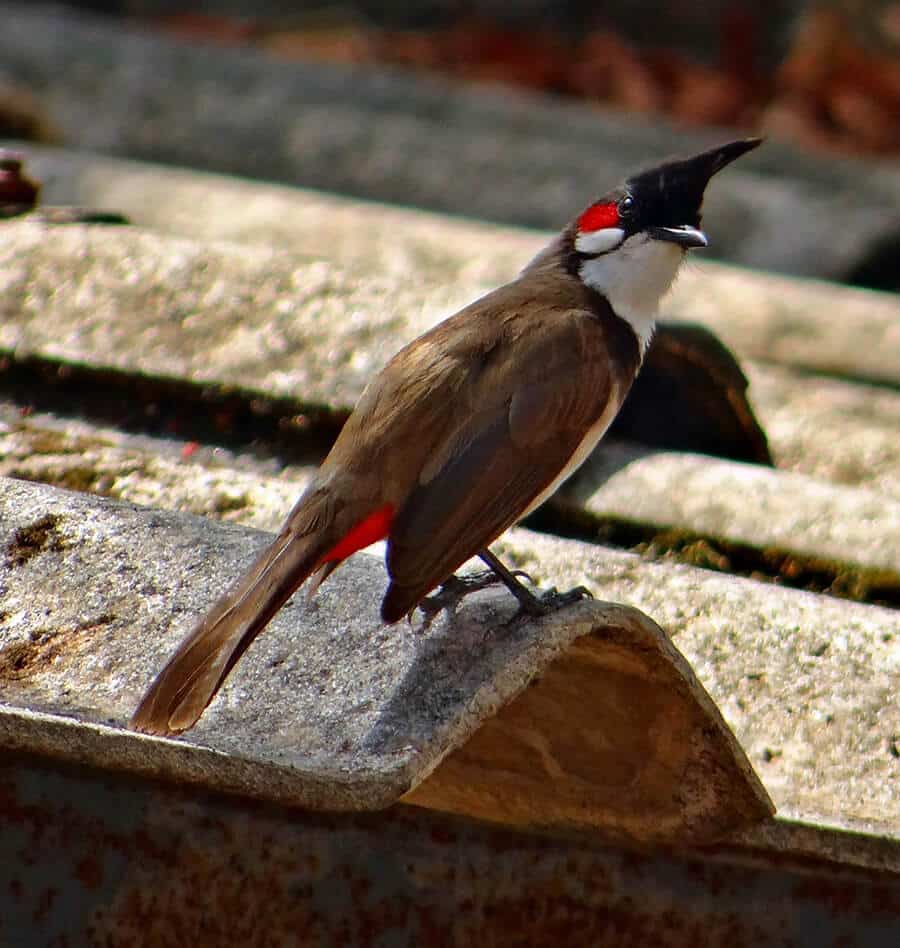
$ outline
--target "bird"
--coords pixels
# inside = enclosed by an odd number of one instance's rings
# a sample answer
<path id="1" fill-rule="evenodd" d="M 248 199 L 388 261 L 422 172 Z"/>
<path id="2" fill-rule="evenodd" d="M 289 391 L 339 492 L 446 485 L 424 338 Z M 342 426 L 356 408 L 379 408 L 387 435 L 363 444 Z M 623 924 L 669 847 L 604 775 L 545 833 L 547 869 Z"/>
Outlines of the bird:
<path id="1" fill-rule="evenodd" d="M 579 598 L 583 590 L 536 596 L 487 548 L 506 530 L 539 506 L 590 454 L 618 412 L 639 369 L 653 331 L 659 305 L 689 250 L 708 246 L 701 225 L 703 195 L 712 175 L 762 142 L 760 138 L 745 138 L 636 172 L 581 211 L 514 279 L 463 308 L 402 348 L 367 385 L 322 464 L 275 537 L 187 635 L 145 693 L 130 723 L 136 731 L 165 736 L 181 733 L 195 724 L 247 647 L 304 581 L 313 592 L 346 558 L 377 541 L 386 540 L 387 587 L 381 606 L 381 620 L 393 624 L 411 613 L 471 557 L 480 556 L 530 614 L 541 614 Z"/>

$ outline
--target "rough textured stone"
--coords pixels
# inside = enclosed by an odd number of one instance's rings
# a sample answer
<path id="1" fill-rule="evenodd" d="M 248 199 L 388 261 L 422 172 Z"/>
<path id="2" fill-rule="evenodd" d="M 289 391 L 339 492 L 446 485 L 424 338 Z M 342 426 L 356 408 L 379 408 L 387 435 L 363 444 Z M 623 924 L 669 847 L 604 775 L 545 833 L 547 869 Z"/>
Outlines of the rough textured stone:
<path id="1" fill-rule="evenodd" d="M 411 274 L 402 273 L 400 253 L 391 280 L 381 283 L 317 262 L 301 261 L 260 246 L 206 246 L 122 230 L 48 229 L 26 224 L 5 226 L 1 342 L 20 352 L 55 352 L 67 358 L 114 359 L 129 371 L 182 372 L 230 384 L 251 384 L 265 391 L 320 396 L 343 405 L 356 395 L 382 338 L 363 313 L 386 287 L 398 302 L 389 350 L 417 326 L 470 299 L 479 279 L 501 280 L 490 253 L 509 236 L 526 259 L 529 235 L 455 222 L 445 232 L 421 225 L 434 236 Z M 898 665 L 896 612 L 843 602 L 518 531 L 505 540 L 514 561 L 562 587 L 586 580 L 598 596 L 639 605 L 673 631 L 754 760 L 782 811 L 790 815 L 893 834 L 900 821 L 895 799 Z M 821 471 L 839 468 L 833 457 L 851 462 L 855 445 L 867 445 L 859 467 L 846 473 L 848 482 L 865 484 L 867 457 L 883 465 L 879 476 L 893 478 L 891 434 L 897 395 L 889 390 L 817 379 L 800 382 L 785 370 L 768 366 L 751 370 L 766 412 L 776 413 L 784 444 L 794 445 L 792 463 L 802 470 L 805 445 L 819 444 Z M 180 479 L 176 461 L 136 469 L 129 481 L 124 456 L 98 449 L 92 460 L 124 481 L 123 495 L 212 512 L 228 475 L 186 474 L 175 492 L 165 486 Z M 868 338 L 896 370 L 879 307 L 893 305 L 884 297 L 806 286 L 797 303 L 796 320 L 806 320 L 826 302 L 856 324 L 852 350 L 844 354 L 844 372 L 867 374 L 855 360 Z M 355 312 L 363 367 L 354 362 L 351 332 L 332 355 L 339 368 L 326 380 L 330 350 L 312 360 L 315 374 L 303 367 L 304 346 L 327 336 L 317 311 L 339 323 Z M 329 277 L 309 291 L 297 313 L 311 312 L 312 332 L 277 321 L 279 303 L 266 280 L 282 285 L 290 302 L 294 282 L 302 286 L 317 265 Z M 275 522 L 295 492 L 278 482 L 274 500 L 266 501 L 266 485 L 247 491 L 247 502 L 228 516 Z M 738 322 L 755 309 L 758 297 L 791 316 L 792 285 L 766 296 L 765 277 L 747 274 L 747 311 L 736 296 L 730 317 Z M 166 744 L 159 770 L 198 774 L 203 757 Z M 245 314 L 262 350 L 240 363 L 240 335 L 233 324 Z M 245 764 L 208 757 L 232 786 L 249 786 Z M 99 613 L 73 617 L 71 628 L 86 639 L 94 635 Z M 57 742 L 95 740 L 60 724 Z M 311 383 L 304 391 L 289 374 L 295 357 Z M 286 338 L 293 353 L 265 352 L 266 340 Z M 115 752 L 140 763 L 142 757 L 124 737 Z M 188 500 L 192 485 L 203 491 L 210 485 L 213 500 Z M 166 347 L 180 338 L 179 322 L 186 324 L 184 353 Z M 223 578 L 243 554 L 236 550 L 221 568 Z M 21 442 L 14 465 L 32 465 Z M 165 581 L 187 583 L 191 573 L 175 576 L 167 569 Z M 222 356 L 227 371 L 217 371 L 209 352 Z M 67 343 L 54 350 L 53 336 L 63 330 Z M 445 273 L 463 273 L 448 292 Z M 239 694 L 229 698 L 224 710 L 235 714 Z M 48 721 L 25 716 L 41 734 Z M 402 232 L 405 211 L 388 219 Z M 265 374 L 266 364 L 283 365 L 283 374 Z M 227 359 L 229 337 L 236 340 L 233 361 Z M 869 441 L 869 406 L 876 421 Z M 229 284 L 232 268 L 238 275 L 238 289 Z M 698 293 L 713 284 L 698 277 Z M 365 251 L 361 241 L 345 259 Z M 275 318 L 275 332 L 267 336 L 267 321 Z M 296 665 L 282 682 L 291 686 Z M 465 247 L 477 263 L 465 264 Z M 140 345 L 127 348 L 134 333 Z M 718 268 L 705 268 L 713 281 Z"/>
<path id="2" fill-rule="evenodd" d="M 327 193 L 145 163 L 72 150 L 43 148 L 29 144 L 17 148 L 27 156 L 27 168 L 43 182 L 42 198 L 46 204 L 79 205 L 123 212 L 136 226 L 203 242 L 231 241 L 286 250 L 298 256 L 333 261 L 359 275 L 392 275 L 423 285 L 460 283 L 488 288 L 511 278 L 540 247 L 544 235 L 472 220 L 463 220 L 412 208 L 364 201 Z"/>
<path id="3" fill-rule="evenodd" d="M 892 574 L 900 582 L 900 514 L 897 500 L 870 491 L 834 486 L 799 474 L 725 462 L 703 456 L 663 452 L 615 441 L 603 445 L 561 492 L 558 514 L 564 521 L 572 503 L 594 515 L 679 530 L 728 542 L 803 556 L 811 560 Z M 51 484 L 153 506 L 211 517 L 275 531 L 314 471 L 314 466 L 293 466 L 274 473 L 273 465 L 243 458 L 241 470 L 232 454 L 207 450 L 186 460 L 171 446 L 68 420 L 65 424 L 41 417 L 18 418 L 0 408 L 0 475 Z"/>
<path id="4" fill-rule="evenodd" d="M 135 222 L 162 232 L 204 240 L 226 240 L 283 248 L 299 255 L 335 261 L 358 277 L 394 275 L 421 289 L 458 287 L 459 304 L 509 279 L 545 239 L 540 235 L 298 190 L 152 166 L 72 152 L 28 148 L 29 161 L 44 180 L 47 200 L 126 210 Z M 900 498 L 900 397 L 892 389 L 803 374 L 769 364 L 745 364 L 752 383 L 751 394 L 780 467 L 843 484 L 861 486 Z M 801 310 L 809 310 L 823 325 L 816 338 L 829 337 L 848 306 L 857 316 L 851 321 L 856 343 L 841 354 L 842 375 L 867 375 L 871 370 L 869 349 L 880 349 L 885 330 L 867 322 L 869 307 L 890 305 L 883 296 L 823 287 L 808 307 L 788 290 L 780 305 L 787 310 L 785 332 L 792 335 Z M 723 332 L 752 336 L 739 328 L 749 314 L 729 299 L 720 314 L 714 316 Z M 755 307 L 754 297 L 771 298 L 768 276 L 744 272 L 742 276 L 746 289 L 739 298 Z M 701 277 L 691 283 L 702 306 L 706 280 L 733 279 L 733 272 L 696 264 Z M 889 346 L 883 357 L 890 362 L 874 372 L 898 377 L 900 358 Z M 673 296 L 680 310 L 690 319 L 692 300 L 678 285 Z M 834 354 L 827 340 L 811 359 L 827 367 Z M 775 352 L 751 339 L 745 341 L 768 360 Z M 900 322 L 895 306 L 885 312 L 887 324 Z M 835 304 L 842 315 L 832 320 L 827 316 Z M 810 284 L 792 284 L 808 294 Z M 779 356 L 789 362 L 791 355 L 782 348 Z"/>
<path id="5" fill-rule="evenodd" d="M 407 319 L 434 322 L 453 306 L 447 302 L 459 293 L 457 286 L 423 295 L 417 286 L 396 276 L 358 278 L 323 261 L 305 261 L 261 247 L 200 244 L 133 230 L 74 227 L 55 228 L 29 223 L 8 225 L 0 252 L 0 346 L 21 355 L 38 353 L 125 370 L 266 390 L 274 394 L 301 394 L 304 403 L 345 409 L 354 403 L 366 382 L 397 348 L 398 337 L 412 336 Z"/>
<path id="6" fill-rule="evenodd" d="M 43 415 L 21 417 L 15 406 L 0 404 L 0 475 L 118 499 L 141 505 L 172 510 L 234 522 L 259 529 L 275 531 L 316 468 L 309 466 L 278 467 L 275 463 L 181 442 L 125 434 L 114 429 L 105 429 L 71 418 L 64 421 Z"/>
<path id="7" fill-rule="evenodd" d="M 196 727 L 181 741 L 157 740 L 107 727 L 125 723 L 164 656 L 266 537 L 210 522 L 5 480 L 0 495 L 2 614 L 0 625 L 0 745 L 88 763 L 197 782 L 318 809 L 368 809 L 388 806 L 428 778 L 418 802 L 520 825 L 594 826 L 615 836 L 644 842 L 703 841 L 770 816 L 770 802 L 717 711 L 662 630 L 635 610 L 589 601 L 536 621 L 510 621 L 515 610 L 513 597 L 494 590 L 425 625 L 384 627 L 376 613 L 385 573 L 373 556 L 356 557 L 321 592 L 314 605 L 297 601 L 278 614 L 261 645 L 248 653 Z M 480 780 L 477 806 L 448 800 L 440 762 L 491 718 L 501 722 L 517 707 L 512 731 L 521 735 L 524 719 L 545 754 L 519 760 L 530 803 L 503 810 L 491 785 L 503 779 L 503 761 L 472 748 L 463 767 L 471 784 Z M 591 687 L 632 724 L 634 735 L 614 723 L 614 714 L 589 714 Z M 585 766 L 582 749 L 595 743 L 598 763 L 608 756 L 617 767 Z M 566 739 L 544 724 L 565 719 Z M 553 787 L 543 800 L 534 787 Z"/>
<path id="8" fill-rule="evenodd" d="M 897 768 L 893 750 L 900 725 L 895 697 L 900 665 L 897 613 L 668 563 L 647 561 L 635 555 L 515 529 L 495 547 L 512 563 L 561 588 L 584 583 L 600 598 L 632 604 L 664 623 L 690 660 L 763 777 L 781 812 L 793 817 L 890 833 L 900 824 L 891 776 Z M 258 699 L 277 716 L 305 712 L 290 693 L 303 673 L 293 648 L 287 644 L 291 618 L 301 606 L 294 604 L 267 635 L 248 685 L 240 690 L 234 683 L 211 719 L 214 727 L 263 727 L 269 711 L 248 711 L 241 702 L 265 682 L 268 662 L 275 661 L 279 677 Z M 167 635 L 170 644 L 211 597 L 210 582 L 220 587 L 249 553 L 249 541 L 229 537 L 227 551 L 215 564 L 207 563 L 197 536 L 200 522 L 188 520 L 194 532 L 179 526 L 179 542 L 192 549 L 191 567 L 178 573 L 178 598 L 186 597 L 185 614 Z M 352 562 L 334 578 L 347 577 L 350 589 L 327 584 L 313 619 L 317 621 L 340 601 L 339 621 L 356 608 L 373 617 L 383 587 L 383 572 L 368 556 Z M 269 522 L 273 529 L 294 500 L 294 492 L 282 481 L 260 480 L 245 506 L 229 514 L 242 522 Z M 179 504 L 179 497 L 200 489 L 205 475 L 186 465 L 178 490 L 142 488 L 159 504 Z M 125 682 L 129 690 L 117 713 L 125 714 L 169 646 L 157 645 L 134 680 Z M 402 627 L 378 634 L 378 648 L 411 647 Z M 67 673 L 63 667 L 56 678 L 47 680 L 47 692 L 55 701 Z M 168 590 L 156 601 L 169 602 L 175 592 Z M 224 775 L 241 785 L 248 778 Z M 172 569 L 161 570 L 171 585 Z M 91 618 L 74 618 L 75 627 Z M 148 629 L 140 638 L 157 635 Z"/>
<path id="9" fill-rule="evenodd" d="M 447 269 L 406 258 L 416 276 L 401 277 L 401 267 L 386 265 L 383 275 L 298 258 L 257 245 L 201 244 L 130 229 L 55 227 L 26 222 L 7 225 L 7 240 L 0 252 L 1 345 L 17 355 L 37 354 L 159 376 L 180 375 L 221 385 L 248 387 L 269 395 L 300 394 L 304 402 L 345 412 L 373 372 L 401 343 L 484 287 L 470 274 L 449 285 L 440 282 Z M 745 471 L 741 477 L 767 493 L 770 517 L 758 518 L 746 512 L 744 489 L 732 479 L 730 491 L 717 490 L 720 516 L 710 519 L 709 509 L 684 510 L 686 502 L 705 509 L 709 485 L 671 499 L 672 470 L 664 464 L 640 468 L 645 474 L 622 474 L 619 499 L 604 511 L 683 528 L 765 548 L 773 545 L 810 556 L 896 570 L 895 504 L 869 487 L 874 474 L 891 485 L 896 479 L 896 426 L 900 413 L 900 397 L 891 391 L 783 375 L 783 370 L 759 367 L 755 377 L 764 395 L 762 421 L 773 411 L 781 426 L 800 433 L 774 443 L 798 465 L 838 472 L 858 485 L 858 495 L 772 473 Z M 124 489 L 123 472 L 99 461 L 93 465 L 70 446 L 66 463 L 42 460 L 47 452 L 20 446 L 10 454 L 21 459 L 8 472 L 106 492 Z M 451 225 L 442 246 L 453 258 L 459 274 L 481 247 L 465 239 L 468 225 Z M 861 336 L 881 331 L 859 299 L 876 295 L 849 291 L 844 312 Z M 188 509 L 202 512 L 240 504 L 245 493 L 230 486 Z M 775 293 L 766 277 L 746 275 L 751 309 Z M 715 292 L 718 276 L 732 282 L 732 272 L 713 267 L 703 287 Z M 786 293 L 799 293 L 798 319 L 805 311 L 809 288 L 792 286 Z M 398 254 L 417 244 L 415 232 L 395 244 Z M 651 510 L 646 477 L 652 478 L 657 506 Z M 132 489 L 132 499 L 149 501 L 153 497 Z M 882 346 L 881 355 L 892 364 L 893 350 Z M 866 502 L 869 519 L 860 522 L 861 503 Z M 883 317 L 893 316 L 897 305 L 885 305 Z M 364 208 L 374 220 L 386 225 L 373 208 Z M 733 308 L 723 331 L 737 322 Z M 677 460 L 679 468 L 705 462 Z M 440 238 L 440 228 L 430 228 L 432 241 Z M 774 505 L 792 517 L 774 516 Z M 339 232 L 353 233 L 348 220 Z"/>
<path id="10" fill-rule="evenodd" d="M 835 484 L 862 487 L 900 500 L 900 393 L 890 387 L 871 385 L 793 371 L 777 365 L 745 362 L 744 366 L 751 383 L 750 392 L 754 407 L 764 425 L 777 466 Z"/>
<path id="11" fill-rule="evenodd" d="M 845 563 L 894 572 L 900 583 L 900 502 L 870 490 L 833 486 L 803 475 L 697 455 L 659 452 L 633 447 L 611 445 L 595 453 L 564 492 L 565 498 L 584 507 L 593 514 L 688 530 L 698 534 L 762 548 L 773 548 L 836 563 Z"/>
<path id="12" fill-rule="evenodd" d="M 648 562 L 639 556 L 515 529 L 493 546 L 508 562 L 533 574 L 537 581 L 565 588 L 584 583 L 598 598 L 634 605 L 664 625 L 689 660 L 750 756 L 782 815 L 826 823 L 865 826 L 893 836 L 900 826 L 900 799 L 895 791 L 898 768 L 895 737 L 900 731 L 900 706 L 896 700 L 900 671 L 900 624 L 895 610 L 858 604 L 666 562 Z"/>
<path id="13" fill-rule="evenodd" d="M 521 225 L 556 227 L 586 203 L 585 189 L 601 192 L 625 174 L 671 152 L 696 150 L 735 134 L 731 131 L 677 129 L 659 118 L 641 119 L 571 102 L 524 95 L 508 89 L 456 87 L 451 83 L 372 66 L 278 61 L 258 52 L 205 46 L 134 31 L 91 17 L 3 4 L 4 31 L 0 35 L 0 76 L 30 85 L 68 142 L 88 149 L 297 184 Z M 716 253 L 746 265 L 840 280 L 897 238 L 900 223 L 897 198 L 900 180 L 891 164 L 817 158 L 771 141 L 712 187 L 707 211 L 721 223 Z"/>
<path id="14" fill-rule="evenodd" d="M 710 274 L 691 267 L 679 280 L 665 308 L 670 315 L 702 323 L 720 335 L 723 341 L 743 357 L 767 360 L 827 374 L 857 378 L 896 386 L 900 378 L 900 303 L 895 295 L 851 289 L 812 281 L 801 281 L 769 274 L 762 279 L 747 279 L 740 271 L 709 265 Z"/>
<path id="15" fill-rule="evenodd" d="M 466 278 L 465 262 L 477 259 L 503 236 L 503 232 L 482 233 L 480 243 L 450 229 L 441 244 L 457 246 L 450 259 L 430 264 L 419 247 L 416 266 L 407 255 L 405 269 L 389 266 L 377 274 L 296 257 L 255 245 L 201 244 L 134 230 L 76 226 L 54 227 L 25 221 L 6 224 L 0 259 L 0 346 L 23 353 L 39 352 L 164 375 L 175 374 L 228 384 L 257 386 L 333 406 L 351 406 L 372 373 L 406 341 L 499 282 Z M 664 305 L 664 313 L 710 325 L 742 357 L 753 356 L 841 374 L 889 381 L 900 377 L 900 303 L 888 295 L 764 276 L 708 264 L 688 267 Z M 528 260 L 524 245 L 518 266 Z"/>
<path id="16" fill-rule="evenodd" d="M 35 174 L 46 179 L 48 200 L 88 204 L 128 213 L 136 223 L 166 232 L 208 240 L 228 239 L 273 246 L 337 262 L 357 273 L 394 274 L 439 287 L 469 284 L 469 298 L 511 278 L 545 241 L 547 236 L 477 223 L 452 220 L 428 213 L 359 202 L 337 197 L 66 152 L 28 148 Z M 897 299 L 893 296 L 713 265 L 698 258 L 684 271 L 663 308 L 667 314 L 709 325 L 744 358 L 754 357 L 842 375 L 892 382 L 900 380 L 900 336 Z M 712 203 L 704 213 L 714 250 L 722 239 L 724 220 Z M 568 209 L 547 224 L 558 228 L 571 216 Z M 710 198 L 727 178 L 710 188 Z"/>

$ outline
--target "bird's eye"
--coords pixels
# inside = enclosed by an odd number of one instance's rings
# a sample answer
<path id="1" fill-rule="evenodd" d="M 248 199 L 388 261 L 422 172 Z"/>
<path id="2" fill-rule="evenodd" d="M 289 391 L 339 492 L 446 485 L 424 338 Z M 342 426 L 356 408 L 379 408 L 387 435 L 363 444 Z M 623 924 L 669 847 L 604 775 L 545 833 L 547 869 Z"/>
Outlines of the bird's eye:
<path id="1" fill-rule="evenodd" d="M 634 210 L 635 202 L 632 196 L 627 195 L 618 203 L 618 211 L 620 215 L 627 216 Z"/>

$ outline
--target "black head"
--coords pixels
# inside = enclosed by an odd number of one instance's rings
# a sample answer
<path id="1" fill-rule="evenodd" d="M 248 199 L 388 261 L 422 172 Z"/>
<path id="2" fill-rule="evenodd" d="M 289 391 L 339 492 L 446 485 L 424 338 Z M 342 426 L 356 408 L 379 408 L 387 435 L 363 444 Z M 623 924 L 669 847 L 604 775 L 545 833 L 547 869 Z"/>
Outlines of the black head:
<path id="1" fill-rule="evenodd" d="M 700 231 L 701 209 L 705 190 L 711 177 L 724 167 L 762 142 L 758 137 L 731 142 L 685 159 L 671 160 L 632 176 L 586 210 L 576 221 L 575 252 L 586 257 L 612 252 L 631 236 L 642 232 L 654 239 L 672 242 L 684 248 L 706 246 L 706 236 Z"/>

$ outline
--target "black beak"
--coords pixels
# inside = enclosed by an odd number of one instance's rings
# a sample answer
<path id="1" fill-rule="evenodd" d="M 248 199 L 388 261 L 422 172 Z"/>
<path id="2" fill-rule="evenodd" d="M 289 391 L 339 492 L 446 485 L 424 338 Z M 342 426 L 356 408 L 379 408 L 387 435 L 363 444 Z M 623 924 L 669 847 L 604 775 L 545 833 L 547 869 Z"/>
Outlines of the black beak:
<path id="1" fill-rule="evenodd" d="M 678 227 L 649 227 L 648 232 L 650 237 L 654 239 L 673 243 L 685 249 L 704 247 L 708 246 L 708 240 L 703 231 L 689 225 L 685 225 Z"/>

